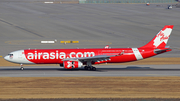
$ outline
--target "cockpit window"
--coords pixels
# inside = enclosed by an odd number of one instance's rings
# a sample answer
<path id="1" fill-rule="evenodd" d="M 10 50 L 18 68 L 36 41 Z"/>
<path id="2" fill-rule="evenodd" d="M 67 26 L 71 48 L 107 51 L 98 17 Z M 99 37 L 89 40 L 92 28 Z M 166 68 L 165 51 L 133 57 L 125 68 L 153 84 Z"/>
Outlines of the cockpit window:
<path id="1" fill-rule="evenodd" d="M 13 58 L 13 54 L 8 54 L 10 58 Z"/>

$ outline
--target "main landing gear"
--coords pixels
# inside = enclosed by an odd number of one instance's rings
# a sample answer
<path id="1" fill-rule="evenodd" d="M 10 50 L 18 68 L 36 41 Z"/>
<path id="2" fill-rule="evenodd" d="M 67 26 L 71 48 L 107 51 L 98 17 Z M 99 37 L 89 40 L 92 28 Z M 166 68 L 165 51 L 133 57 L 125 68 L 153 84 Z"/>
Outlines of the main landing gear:
<path id="1" fill-rule="evenodd" d="M 92 66 L 85 66 L 84 68 L 85 70 L 89 70 L 96 71 L 96 68 Z"/>
<path id="2" fill-rule="evenodd" d="M 96 68 L 92 66 L 92 65 L 91 61 L 87 61 L 87 66 L 84 67 L 85 70 L 89 70 L 96 71 Z"/>
<path id="3" fill-rule="evenodd" d="M 21 68 L 19 69 L 23 71 L 24 70 L 23 65 L 24 64 L 20 64 L 20 66 Z"/>

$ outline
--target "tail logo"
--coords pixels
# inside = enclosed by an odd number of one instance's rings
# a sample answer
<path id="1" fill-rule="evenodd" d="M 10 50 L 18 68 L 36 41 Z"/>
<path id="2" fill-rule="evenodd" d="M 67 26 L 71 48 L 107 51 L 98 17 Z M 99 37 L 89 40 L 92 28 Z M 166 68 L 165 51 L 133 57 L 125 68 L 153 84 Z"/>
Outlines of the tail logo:
<path id="1" fill-rule="evenodd" d="M 167 28 L 165 29 L 160 31 L 156 36 L 154 40 L 154 44 L 152 44 L 156 47 L 160 46 L 162 44 L 167 44 L 167 42 L 170 36 L 170 34 L 172 30 L 171 28 Z"/>

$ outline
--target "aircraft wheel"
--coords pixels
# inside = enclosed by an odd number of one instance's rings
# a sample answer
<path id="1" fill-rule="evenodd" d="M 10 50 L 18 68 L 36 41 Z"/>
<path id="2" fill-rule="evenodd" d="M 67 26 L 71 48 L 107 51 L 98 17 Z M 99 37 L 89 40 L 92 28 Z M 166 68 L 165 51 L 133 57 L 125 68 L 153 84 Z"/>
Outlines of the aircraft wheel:
<path id="1" fill-rule="evenodd" d="M 90 68 L 88 65 L 87 70 L 91 70 L 91 66 Z"/>
<path id="2" fill-rule="evenodd" d="M 88 67 L 86 66 L 83 68 L 86 70 L 88 70 Z"/>
<path id="3" fill-rule="evenodd" d="M 23 67 L 20 68 L 23 72 L 24 68 Z"/>
<path id="4" fill-rule="evenodd" d="M 94 67 L 91 68 L 93 69 L 91 70 L 96 71 L 96 68 Z"/>

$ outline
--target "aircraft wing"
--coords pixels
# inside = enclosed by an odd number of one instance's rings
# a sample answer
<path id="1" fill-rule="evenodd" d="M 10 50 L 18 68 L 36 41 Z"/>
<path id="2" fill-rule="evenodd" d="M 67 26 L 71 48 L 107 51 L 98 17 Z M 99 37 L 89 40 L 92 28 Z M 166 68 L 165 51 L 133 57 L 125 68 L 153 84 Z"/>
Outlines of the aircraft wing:
<path id="1" fill-rule="evenodd" d="M 62 60 L 64 61 L 68 61 L 72 60 L 76 61 L 80 61 L 84 62 L 89 61 L 103 61 L 101 60 L 105 61 L 103 60 L 109 60 L 111 56 L 112 57 L 123 55 L 124 52 L 123 52 L 121 53 L 120 53 L 116 55 L 98 55 L 91 57 L 87 57 L 73 58 L 67 58 Z"/>

